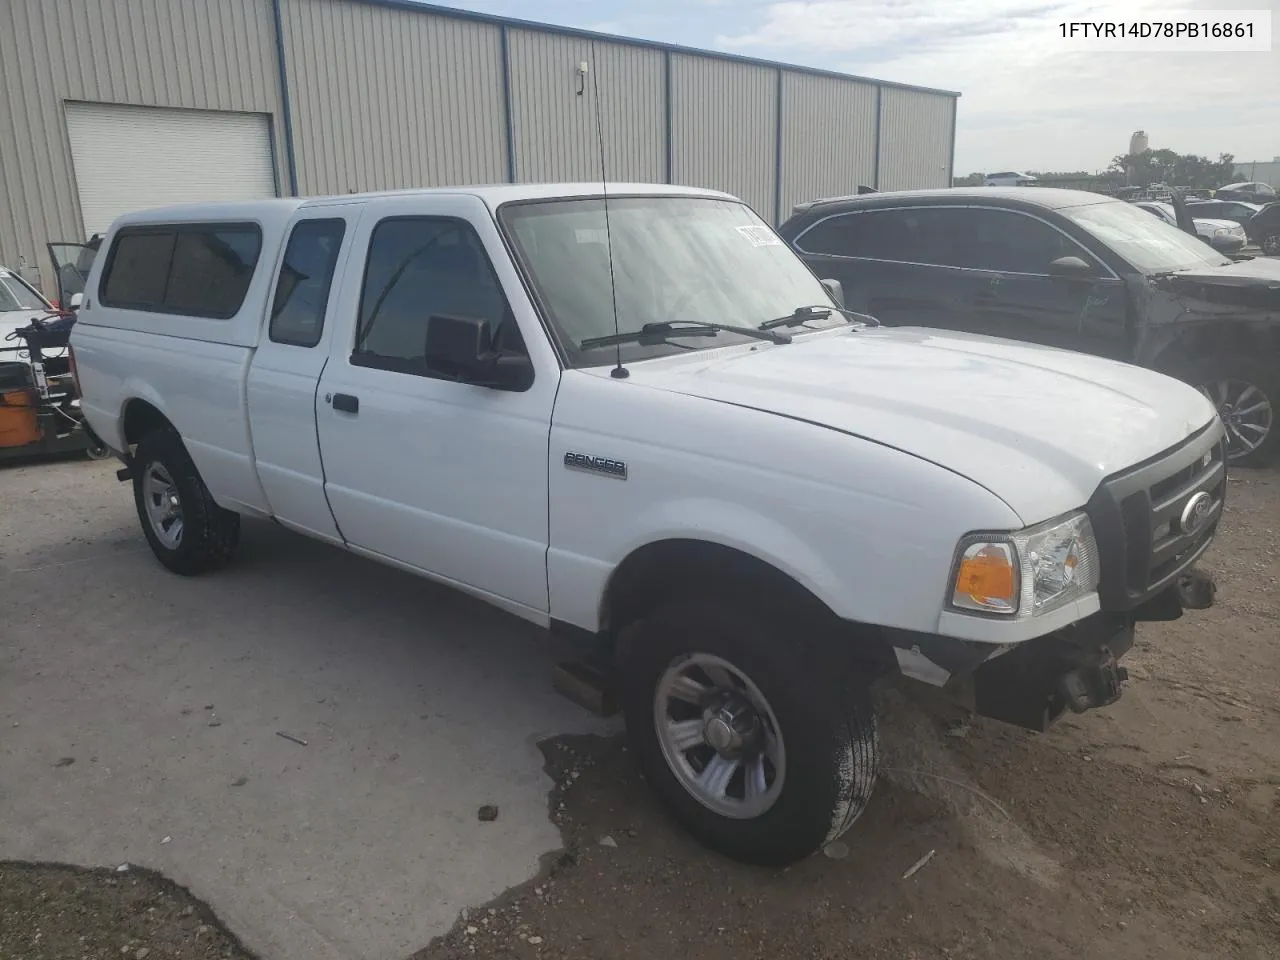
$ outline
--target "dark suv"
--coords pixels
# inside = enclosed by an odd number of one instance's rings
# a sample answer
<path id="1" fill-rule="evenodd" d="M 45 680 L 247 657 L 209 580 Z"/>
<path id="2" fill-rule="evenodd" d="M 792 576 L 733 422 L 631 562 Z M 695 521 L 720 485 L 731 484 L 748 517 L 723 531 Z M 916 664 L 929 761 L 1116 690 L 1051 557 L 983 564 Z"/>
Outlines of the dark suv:
<path id="1" fill-rule="evenodd" d="M 1273 419 L 1280 404 L 1280 260 L 1261 258 L 1235 262 L 1194 237 L 1123 201 L 1079 190 L 982 187 L 872 194 L 801 204 L 778 230 L 821 278 L 840 281 L 848 308 L 873 315 L 887 325 L 927 326 L 999 336 L 1091 353 L 1163 371 L 1198 386 L 1218 406 L 1229 432 L 1229 455 L 1236 464 L 1259 464 L 1274 456 L 1280 441 Z"/>

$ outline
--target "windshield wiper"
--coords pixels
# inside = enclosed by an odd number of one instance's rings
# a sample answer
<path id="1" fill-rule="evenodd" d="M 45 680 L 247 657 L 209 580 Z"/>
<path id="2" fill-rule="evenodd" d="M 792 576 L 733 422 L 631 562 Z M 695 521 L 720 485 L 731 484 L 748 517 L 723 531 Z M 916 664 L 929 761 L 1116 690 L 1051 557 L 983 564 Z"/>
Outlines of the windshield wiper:
<path id="1" fill-rule="evenodd" d="M 673 337 L 713 337 L 722 332 L 730 332 L 753 338 L 780 344 L 792 342 L 788 334 L 774 333 L 764 328 L 758 329 L 725 324 L 684 321 L 665 321 L 645 324 L 638 330 L 584 339 L 579 345 L 579 349 L 584 350 L 633 343 L 648 346 L 666 343 Z"/>
<path id="2" fill-rule="evenodd" d="M 781 327 L 798 326 L 810 321 L 829 318 L 832 312 L 838 312 L 847 319 L 864 323 L 871 326 L 879 326 L 880 322 L 874 317 L 831 305 L 807 305 L 796 308 L 791 314 L 765 321 L 758 326 L 759 330 L 766 331 Z"/>

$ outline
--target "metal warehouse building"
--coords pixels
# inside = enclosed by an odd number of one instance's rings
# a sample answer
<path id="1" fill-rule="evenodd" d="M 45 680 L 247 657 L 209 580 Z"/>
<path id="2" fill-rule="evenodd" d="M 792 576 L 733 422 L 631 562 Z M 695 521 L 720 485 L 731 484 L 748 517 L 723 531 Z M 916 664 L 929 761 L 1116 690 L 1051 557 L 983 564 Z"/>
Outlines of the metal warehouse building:
<path id="1" fill-rule="evenodd" d="M 86 239 L 124 211 L 171 202 L 356 191 L 478 182 L 592 180 L 601 174 L 594 95 L 597 86 L 608 179 L 682 183 L 726 190 L 747 200 L 766 220 L 777 221 L 802 199 L 853 192 L 863 184 L 885 189 L 950 185 L 957 94 L 392 0 L 2 0 L 0 14 L 0 262 L 38 282 L 51 279 L 44 243 Z"/>

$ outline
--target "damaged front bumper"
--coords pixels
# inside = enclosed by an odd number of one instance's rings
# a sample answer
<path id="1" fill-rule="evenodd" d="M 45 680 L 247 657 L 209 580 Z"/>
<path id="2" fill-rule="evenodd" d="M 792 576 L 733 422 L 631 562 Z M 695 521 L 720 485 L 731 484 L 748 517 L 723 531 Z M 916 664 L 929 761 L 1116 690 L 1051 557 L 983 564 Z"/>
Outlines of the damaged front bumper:
<path id="1" fill-rule="evenodd" d="M 1113 703 L 1121 696 L 1127 672 L 1118 660 L 1133 646 L 1136 623 L 1177 619 L 1185 609 L 1200 609 L 1213 604 L 1215 587 L 1211 577 L 1195 569 L 1181 576 L 1178 582 L 1128 613 L 1098 613 L 1053 633 L 1017 645 L 999 646 L 926 634 L 893 631 L 888 634 L 902 677 L 938 689 L 943 695 L 981 715 L 1037 731 L 1043 731 L 1068 710 L 1078 713 Z"/>

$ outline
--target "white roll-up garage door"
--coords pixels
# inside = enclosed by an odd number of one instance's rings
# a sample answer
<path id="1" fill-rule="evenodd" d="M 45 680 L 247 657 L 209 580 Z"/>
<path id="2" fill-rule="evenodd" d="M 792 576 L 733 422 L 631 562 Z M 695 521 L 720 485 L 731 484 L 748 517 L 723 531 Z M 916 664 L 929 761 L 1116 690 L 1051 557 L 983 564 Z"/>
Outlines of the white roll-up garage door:
<path id="1" fill-rule="evenodd" d="M 113 219 L 126 212 L 174 203 L 264 198 L 276 195 L 267 115 L 259 114 L 141 107 L 68 101 L 65 105 L 68 132 L 86 236 L 105 231 Z"/>

